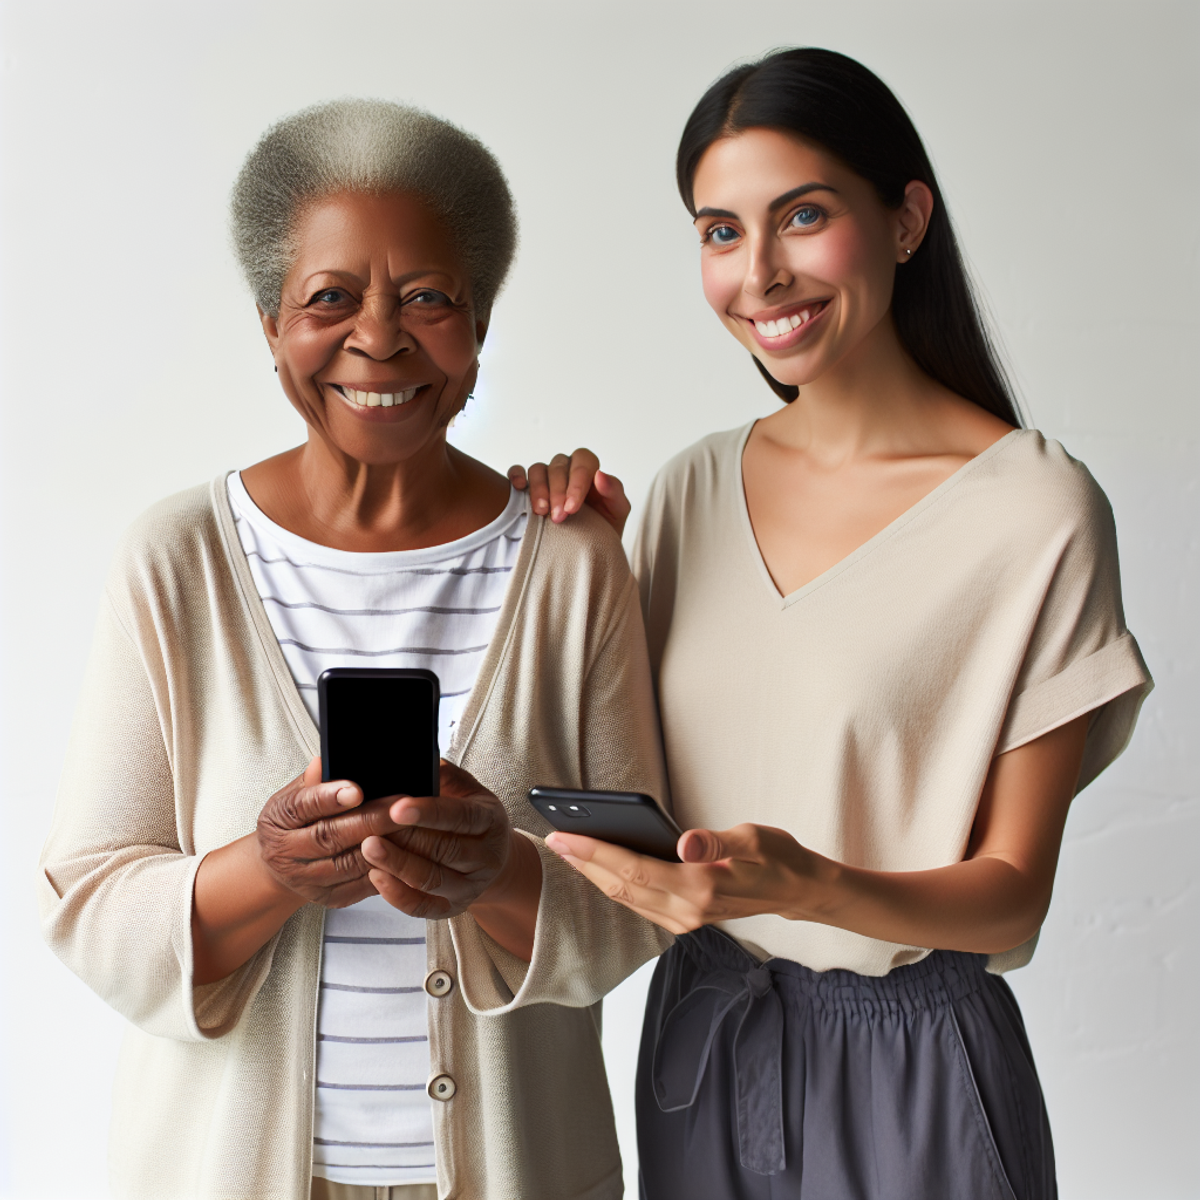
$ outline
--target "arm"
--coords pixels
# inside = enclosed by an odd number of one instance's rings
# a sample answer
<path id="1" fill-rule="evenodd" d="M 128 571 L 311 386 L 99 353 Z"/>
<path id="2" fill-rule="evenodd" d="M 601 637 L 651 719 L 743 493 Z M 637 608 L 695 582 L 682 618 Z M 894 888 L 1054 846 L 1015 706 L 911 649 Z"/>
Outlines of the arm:
<path id="1" fill-rule="evenodd" d="M 849 867 L 809 851 L 782 830 L 745 824 L 727 831 L 691 830 L 680 839 L 681 865 L 661 863 L 591 839 L 555 833 L 546 841 L 604 892 L 676 934 L 715 921 L 765 913 L 826 924 L 895 943 L 995 954 L 1019 945 L 1036 933 L 1048 909 L 1064 825 L 1079 773 L 1089 718 L 1085 715 L 992 760 L 964 862 L 919 872 L 882 872 Z"/>

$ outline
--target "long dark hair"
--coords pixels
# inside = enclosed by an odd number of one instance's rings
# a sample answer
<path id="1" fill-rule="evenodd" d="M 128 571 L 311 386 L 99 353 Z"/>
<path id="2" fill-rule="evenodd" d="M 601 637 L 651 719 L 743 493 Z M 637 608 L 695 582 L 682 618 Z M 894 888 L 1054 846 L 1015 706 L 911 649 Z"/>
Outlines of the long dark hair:
<path id="1" fill-rule="evenodd" d="M 897 268 L 892 305 L 893 320 L 903 347 L 921 369 L 944 386 L 1016 426 L 1022 425 L 1018 407 L 970 283 L 930 160 L 913 123 L 891 90 L 865 66 L 842 54 L 816 47 L 776 51 L 756 62 L 733 69 L 707 89 L 686 123 L 677 154 L 677 183 L 685 205 L 694 217 L 694 178 L 702 156 L 716 140 L 756 127 L 793 133 L 826 149 L 873 186 L 884 205 L 899 208 L 909 181 L 923 181 L 934 194 L 934 209 L 918 254 Z M 757 367 L 779 397 L 788 403 L 798 395 L 798 389 L 774 379 L 756 356 Z"/>

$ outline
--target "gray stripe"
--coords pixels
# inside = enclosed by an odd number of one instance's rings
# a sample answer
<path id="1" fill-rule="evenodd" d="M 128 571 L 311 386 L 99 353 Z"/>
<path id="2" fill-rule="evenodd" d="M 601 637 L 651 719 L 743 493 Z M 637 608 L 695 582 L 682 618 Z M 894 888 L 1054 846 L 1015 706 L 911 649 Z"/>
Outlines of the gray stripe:
<path id="1" fill-rule="evenodd" d="M 431 1141 L 392 1143 L 379 1143 L 329 1140 L 315 1137 L 313 1139 L 314 1144 L 326 1146 L 343 1146 L 369 1148 L 398 1148 L 431 1146 L 435 1144 Z"/>
<path id="2" fill-rule="evenodd" d="M 499 612 L 500 606 L 485 608 L 430 606 L 423 606 L 393 609 L 341 609 L 313 602 L 287 602 L 272 596 L 261 597 L 264 603 L 274 603 L 286 609 L 315 609 L 332 614 L 341 615 L 367 616 L 402 615 L 414 613 L 427 613 L 445 615 L 463 614 L 468 615 L 481 615 Z"/>
<path id="3" fill-rule="evenodd" d="M 353 1169 L 357 1168 L 368 1169 L 415 1170 L 434 1169 L 435 1163 L 421 1164 L 370 1164 L 319 1162 L 314 1160 L 313 1165 L 318 1166 L 342 1169 Z"/>
<path id="4" fill-rule="evenodd" d="M 400 987 L 396 988 L 382 987 L 370 987 L 322 982 L 319 986 L 323 989 L 360 993 L 381 994 L 407 994 L 418 993 L 422 991 L 422 987 Z"/>
<path id="5" fill-rule="evenodd" d="M 417 945 L 424 945 L 426 941 L 425 937 L 417 938 L 387 938 L 344 936 L 337 936 L 329 935 L 324 938 L 324 943 L 355 944 Z"/>
<path id="6" fill-rule="evenodd" d="M 403 647 L 381 650 L 362 650 L 350 648 L 333 648 L 309 646 L 294 639 L 278 639 L 281 646 L 292 645 L 305 652 L 322 654 L 376 657 L 398 654 L 442 655 L 455 656 L 481 652 L 487 649 L 487 644 L 467 648 L 453 649 L 434 647 Z"/>
<path id="7" fill-rule="evenodd" d="M 373 1091 L 424 1091 L 427 1085 L 421 1083 L 413 1084 L 381 1085 L 360 1084 L 362 1085 L 330 1083 L 318 1081 L 315 1087 L 334 1090 Z"/>
<path id="8" fill-rule="evenodd" d="M 428 1040 L 427 1035 L 418 1035 L 394 1037 L 360 1037 L 342 1036 L 320 1033 L 317 1040 L 339 1043 L 362 1044 L 391 1044 L 425 1042 Z"/>
<path id="9" fill-rule="evenodd" d="M 304 563 L 296 562 L 285 556 L 277 558 L 268 558 L 258 550 L 245 551 L 247 558 L 258 557 L 263 564 L 269 565 L 285 563 L 297 569 L 318 569 L 361 578 L 370 578 L 402 574 L 428 576 L 450 575 L 459 576 L 478 574 L 490 574 L 511 573 L 513 567 L 485 567 L 440 569 L 430 568 L 393 568 L 388 570 L 371 572 L 360 569 L 340 568 L 318 563 Z"/>

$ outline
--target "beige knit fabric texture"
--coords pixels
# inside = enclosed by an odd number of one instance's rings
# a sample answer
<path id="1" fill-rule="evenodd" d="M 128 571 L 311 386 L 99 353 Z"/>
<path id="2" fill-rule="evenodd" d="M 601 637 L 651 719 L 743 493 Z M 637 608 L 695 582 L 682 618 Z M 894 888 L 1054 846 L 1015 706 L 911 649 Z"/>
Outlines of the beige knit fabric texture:
<path id="1" fill-rule="evenodd" d="M 301 772 L 318 747 L 318 735 L 289 674 L 236 537 L 223 479 L 160 502 L 133 526 L 116 558 L 100 615 L 38 884 L 46 940 L 70 969 L 131 1022 L 116 1074 L 111 1150 L 111 1193 L 120 1200 L 303 1200 L 310 1194 L 314 1039 L 323 909 L 307 905 L 245 967 L 215 984 L 193 987 L 190 912 L 194 875 L 204 853 L 250 832 L 267 797 Z M 429 924 L 428 965 L 451 972 L 457 985 L 447 997 L 429 1003 L 433 1071 L 452 1074 L 458 1092 L 434 1108 L 439 1197 L 461 1200 L 608 1200 L 622 1194 L 621 1170 L 599 1036 L 599 998 L 671 941 L 669 936 L 606 898 L 534 838 L 542 863 L 543 888 L 532 964 L 509 956 L 467 916 Z M 667 799 L 637 591 L 618 540 L 599 518 L 587 513 L 561 527 L 532 518 L 497 627 L 453 745 L 443 752 L 502 797 L 516 825 L 536 836 L 549 830 L 525 799 L 533 784 L 645 791 Z"/>
<path id="2" fill-rule="evenodd" d="M 675 817 L 681 826 L 725 829 L 744 821 L 785 828 L 807 847 L 843 863 L 888 872 L 942 867 L 962 860 L 991 759 L 1087 712 L 1092 716 L 1079 788 L 1086 786 L 1124 749 L 1151 683 L 1136 644 L 1124 626 L 1114 525 L 1107 499 L 1085 468 L 1036 431 L 1012 431 L 847 558 L 786 598 L 780 595 L 760 556 L 745 504 L 740 463 L 751 426 L 710 436 L 670 461 L 652 487 L 634 555 L 659 701 Z M 883 942 L 822 924 L 761 915 L 720 924 L 759 953 L 791 959 L 818 971 L 842 967 L 873 976 L 926 956 L 928 949 Z M 1026 963 L 1037 939 L 989 961 L 997 973 Z"/>

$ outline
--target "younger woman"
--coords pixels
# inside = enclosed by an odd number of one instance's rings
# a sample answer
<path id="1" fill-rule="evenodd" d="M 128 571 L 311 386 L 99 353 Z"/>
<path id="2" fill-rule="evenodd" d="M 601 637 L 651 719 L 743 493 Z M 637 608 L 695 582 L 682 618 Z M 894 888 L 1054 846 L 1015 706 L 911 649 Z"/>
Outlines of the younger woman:
<path id="1" fill-rule="evenodd" d="M 978 314 L 932 168 L 911 121 L 885 85 L 857 62 L 824 50 L 791 50 L 730 72 L 706 92 L 686 125 L 677 157 L 678 185 L 699 233 L 704 296 L 786 406 L 748 427 L 710 436 L 671 460 L 653 485 L 635 551 L 684 861 L 671 865 L 585 838 L 555 834 L 546 841 L 604 891 L 680 937 L 660 961 L 652 984 L 639 1069 L 638 1120 L 644 1196 L 851 1200 L 1054 1196 L 1050 1129 L 1021 1017 L 1002 973 L 1029 962 L 1048 906 L 1068 804 L 1125 747 L 1151 680 L 1123 620 L 1112 512 L 1086 468 L 1021 421 Z M 564 515 L 582 500 L 581 457 L 568 495 L 565 459 L 534 472 L 534 509 Z M 619 517 L 623 500 L 610 478 L 598 475 L 591 500 Z"/>

